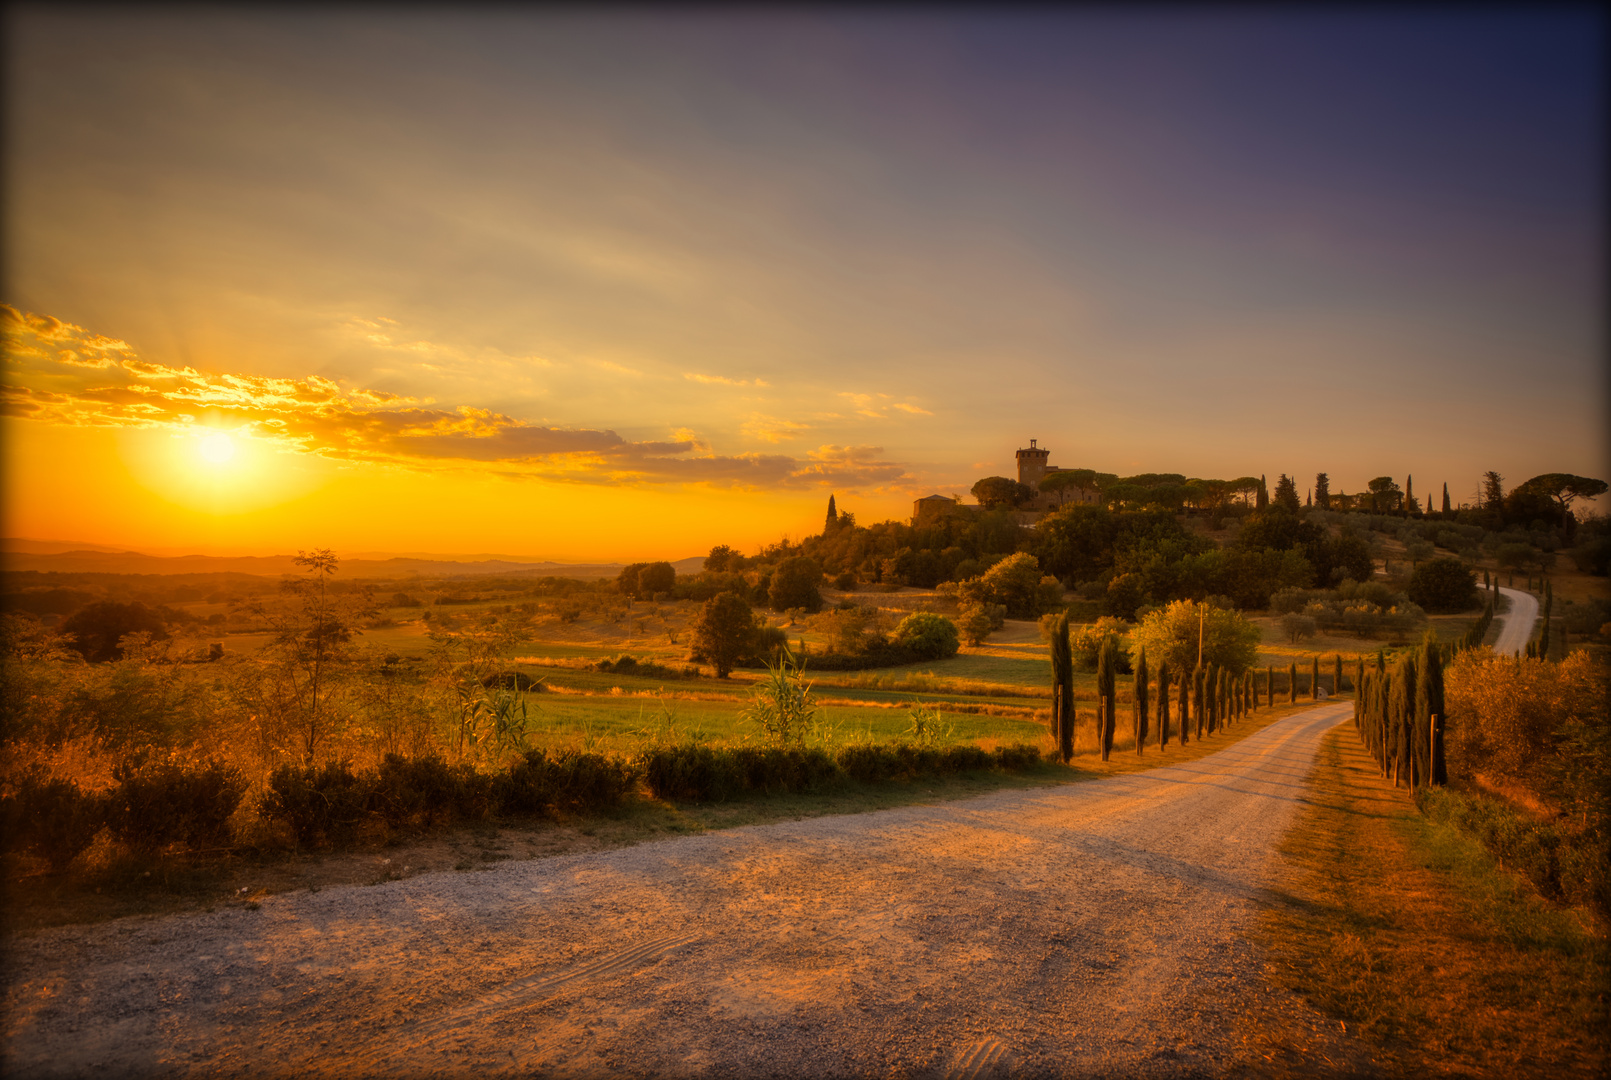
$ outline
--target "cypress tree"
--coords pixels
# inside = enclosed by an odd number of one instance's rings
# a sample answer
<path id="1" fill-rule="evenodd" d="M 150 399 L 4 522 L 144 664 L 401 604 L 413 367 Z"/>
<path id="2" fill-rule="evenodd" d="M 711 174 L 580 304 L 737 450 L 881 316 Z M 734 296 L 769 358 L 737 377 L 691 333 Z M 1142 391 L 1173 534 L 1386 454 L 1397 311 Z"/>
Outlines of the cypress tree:
<path id="1" fill-rule="evenodd" d="M 1255 509 L 1262 510 L 1268 508 L 1269 502 L 1269 496 L 1265 476 L 1261 474 L 1259 485 L 1256 495 L 1255 502 Z"/>
<path id="2" fill-rule="evenodd" d="M 1413 513 L 1419 510 L 1419 505 L 1413 493 L 1413 475 L 1407 475 L 1404 498 L 1406 513 Z"/>
<path id="3" fill-rule="evenodd" d="M 1179 682 L 1177 707 L 1178 721 L 1180 732 L 1180 743 L 1183 747 L 1189 742 L 1191 721 L 1190 698 L 1190 690 L 1192 679 L 1189 674 L 1184 674 Z"/>
<path id="4" fill-rule="evenodd" d="M 1446 481 L 1443 485 L 1442 500 L 1442 513 L 1446 515 L 1451 512 L 1451 505 Z"/>
<path id="5" fill-rule="evenodd" d="M 1390 704 L 1391 722 L 1394 728 L 1395 743 L 1394 772 L 1395 787 L 1401 781 L 1413 790 L 1415 785 L 1414 758 L 1414 709 L 1417 675 L 1414 654 L 1403 657 L 1399 662 L 1397 675 L 1394 680 L 1394 693 Z"/>
<path id="6" fill-rule="evenodd" d="M 1076 710 L 1073 692 L 1073 667 L 1068 615 L 1064 612 L 1054 623 L 1051 638 L 1051 648 L 1053 687 L 1053 735 L 1061 760 L 1066 764 L 1072 757 Z"/>
<path id="7" fill-rule="evenodd" d="M 1169 671 L 1167 660 L 1160 660 L 1158 672 L 1158 689 L 1157 722 L 1160 751 L 1167 748 L 1169 739 L 1169 688 Z"/>
<path id="8" fill-rule="evenodd" d="M 1206 672 L 1201 664 L 1195 668 L 1193 675 L 1192 708 L 1196 726 L 1196 736 L 1200 741 L 1204 736 L 1205 721 L 1204 712 L 1204 697 Z"/>
<path id="9" fill-rule="evenodd" d="M 1296 662 L 1292 661 L 1289 666 L 1289 703 L 1294 704 L 1298 701 L 1298 680 Z"/>
<path id="10" fill-rule="evenodd" d="M 1267 684 L 1266 689 L 1267 705 L 1272 708 L 1274 704 L 1274 688 L 1273 663 L 1267 666 Z"/>
<path id="11" fill-rule="evenodd" d="M 1319 680 L 1319 665 L 1318 654 L 1315 654 L 1312 658 L 1311 670 L 1310 691 L 1311 700 L 1318 700 L 1320 691 Z"/>
<path id="12" fill-rule="evenodd" d="M 1343 665 L 1340 653 L 1336 653 L 1334 657 L 1333 686 L 1333 696 L 1342 696 L 1344 684 Z"/>
<path id="13" fill-rule="evenodd" d="M 1426 767 L 1424 775 L 1427 783 L 1434 785 L 1444 785 L 1448 782 L 1444 749 L 1444 720 L 1445 712 L 1442 653 L 1435 640 L 1435 635 L 1429 630 L 1423 646 L 1417 696 L 1417 715 L 1421 728 L 1426 734 Z"/>
<path id="14" fill-rule="evenodd" d="M 1136 669 L 1134 697 L 1136 753 L 1140 754 L 1143 750 L 1148 731 L 1149 688 L 1148 683 L 1149 675 L 1144 645 L 1141 650 Z"/>
<path id="15" fill-rule="evenodd" d="M 834 494 L 830 494 L 826 515 L 824 534 L 831 532 L 837 527 L 839 522 Z"/>
<path id="16" fill-rule="evenodd" d="M 1102 761 L 1109 760 L 1113 740 L 1116 717 L 1115 695 L 1116 691 L 1117 647 L 1113 636 L 1109 635 L 1104 640 L 1098 653 L 1097 687 L 1099 699 L 1099 729 Z"/>

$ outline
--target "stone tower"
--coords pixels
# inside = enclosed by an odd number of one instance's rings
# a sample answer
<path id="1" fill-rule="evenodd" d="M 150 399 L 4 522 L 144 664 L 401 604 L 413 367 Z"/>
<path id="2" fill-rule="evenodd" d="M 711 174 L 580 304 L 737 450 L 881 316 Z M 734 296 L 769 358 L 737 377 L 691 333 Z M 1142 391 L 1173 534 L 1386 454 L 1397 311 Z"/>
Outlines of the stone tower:
<path id="1" fill-rule="evenodd" d="M 1029 448 L 1016 450 L 1019 482 L 1038 492 L 1039 483 L 1048 471 L 1049 450 L 1037 447 L 1035 439 L 1031 439 Z"/>

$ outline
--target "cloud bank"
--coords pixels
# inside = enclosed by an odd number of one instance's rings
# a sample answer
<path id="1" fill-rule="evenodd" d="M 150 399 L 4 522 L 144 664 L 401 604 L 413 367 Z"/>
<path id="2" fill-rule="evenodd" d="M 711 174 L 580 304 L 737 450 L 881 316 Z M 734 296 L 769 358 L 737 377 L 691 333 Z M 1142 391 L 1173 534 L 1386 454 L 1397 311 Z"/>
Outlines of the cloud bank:
<path id="1" fill-rule="evenodd" d="M 51 317 L 0 305 L 0 317 L 9 361 L 6 382 L 0 385 L 0 415 L 60 425 L 185 430 L 217 429 L 272 442 L 286 449 L 331 459 L 424 469 L 486 466 L 502 473 L 585 485 L 694 484 L 728 487 L 795 489 L 829 486 L 845 490 L 879 489 L 912 482 L 901 464 L 884 460 L 882 448 L 823 446 L 803 459 L 778 453 L 719 454 L 687 430 L 668 440 L 629 440 L 611 430 L 541 426 L 467 403 L 450 407 L 364 388 L 349 388 L 316 374 L 299 379 L 205 372 L 144 361 L 128 344 Z M 805 426 L 774 420 L 751 431 L 762 439 Z"/>

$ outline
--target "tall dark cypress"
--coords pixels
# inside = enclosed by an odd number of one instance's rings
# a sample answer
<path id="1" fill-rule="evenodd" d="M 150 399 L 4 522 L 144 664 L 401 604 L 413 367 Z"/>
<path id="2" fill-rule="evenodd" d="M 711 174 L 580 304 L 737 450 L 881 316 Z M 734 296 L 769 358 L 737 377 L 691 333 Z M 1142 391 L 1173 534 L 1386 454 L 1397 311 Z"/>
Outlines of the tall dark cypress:
<path id="1" fill-rule="evenodd" d="M 1318 700 L 1320 691 L 1319 678 L 1319 664 L 1318 653 L 1312 657 L 1310 685 L 1310 696 L 1312 700 Z"/>
<path id="2" fill-rule="evenodd" d="M 1136 717 L 1135 724 L 1136 728 L 1135 733 L 1136 751 L 1139 755 L 1143 750 L 1149 727 L 1148 709 L 1149 705 L 1149 674 L 1145 649 L 1144 645 L 1140 652 L 1135 672 L 1134 707 Z"/>
<path id="3" fill-rule="evenodd" d="M 836 508 L 835 496 L 830 494 L 825 520 L 825 534 L 834 530 L 837 526 L 839 522 L 838 515 Z"/>
<path id="4" fill-rule="evenodd" d="M 1422 650 L 1417 697 L 1417 720 L 1426 735 L 1426 782 L 1433 785 L 1444 785 L 1448 782 L 1444 747 L 1444 720 L 1445 712 L 1442 651 L 1435 640 L 1435 635 L 1429 631 Z"/>
<path id="5" fill-rule="evenodd" d="M 1446 481 L 1443 485 L 1442 502 L 1442 513 L 1446 515 L 1451 512 L 1451 505 Z"/>
<path id="6" fill-rule="evenodd" d="M 1169 706 L 1170 674 L 1166 658 L 1159 661 L 1158 677 L 1157 729 L 1160 750 L 1166 749 L 1169 741 L 1169 725 L 1170 719 Z"/>
<path id="7" fill-rule="evenodd" d="M 1275 688 L 1272 663 L 1267 668 L 1267 676 L 1266 689 L 1267 705 L 1273 708 L 1275 696 Z"/>
<path id="8" fill-rule="evenodd" d="M 1104 762 L 1110 759 L 1116 716 L 1115 700 L 1116 686 L 1117 649 L 1114 637 L 1110 635 L 1103 640 L 1098 653 L 1097 688 L 1099 700 L 1099 729 L 1101 757 Z"/>
<path id="9" fill-rule="evenodd" d="M 1339 696 L 1343 693 L 1344 683 L 1343 666 L 1340 653 L 1336 653 L 1334 657 L 1333 686 L 1333 696 Z"/>
<path id="10" fill-rule="evenodd" d="M 1298 701 L 1298 679 L 1296 662 L 1292 661 L 1289 666 L 1289 703 L 1294 704 Z"/>
<path id="11" fill-rule="evenodd" d="M 1189 742 L 1191 722 L 1190 696 L 1192 680 L 1190 672 L 1182 673 L 1178 686 L 1178 696 L 1177 707 L 1180 742 L 1181 746 L 1185 746 Z"/>
<path id="12" fill-rule="evenodd" d="M 1402 658 L 1398 665 L 1398 674 L 1394 681 L 1394 695 L 1390 705 L 1392 722 L 1395 728 L 1394 786 L 1402 782 L 1406 787 L 1415 788 L 1415 772 L 1414 709 L 1417 675 L 1415 657 L 1411 654 Z"/>
<path id="13" fill-rule="evenodd" d="M 1072 757 L 1074 729 L 1076 713 L 1073 691 L 1073 668 L 1068 615 L 1064 612 L 1053 624 L 1050 647 L 1053 684 L 1053 736 L 1062 762 L 1067 763 Z"/>
<path id="14" fill-rule="evenodd" d="M 1192 707 L 1196 728 L 1196 736 L 1200 741 L 1204 736 L 1205 732 L 1204 697 L 1206 673 L 1202 665 L 1198 665 L 1194 671 L 1193 676 Z"/>

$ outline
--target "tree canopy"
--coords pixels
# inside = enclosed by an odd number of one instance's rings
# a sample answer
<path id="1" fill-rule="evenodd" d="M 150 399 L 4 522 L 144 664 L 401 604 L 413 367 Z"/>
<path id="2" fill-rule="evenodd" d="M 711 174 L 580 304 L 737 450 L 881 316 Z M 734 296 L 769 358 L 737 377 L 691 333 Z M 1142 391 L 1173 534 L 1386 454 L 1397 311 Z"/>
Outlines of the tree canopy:
<path id="1" fill-rule="evenodd" d="M 1012 509 L 1034 498 L 1035 492 L 1022 483 L 1005 477 L 995 476 L 979 480 L 972 486 L 971 493 L 982 507 L 989 509 Z"/>
<path id="2" fill-rule="evenodd" d="M 1130 635 L 1132 656 L 1144 648 L 1151 657 L 1164 659 L 1175 672 L 1190 672 L 1197 666 L 1199 655 L 1199 631 L 1202 639 L 1202 662 L 1215 664 L 1239 675 L 1254 664 L 1261 636 L 1259 629 L 1238 613 L 1210 605 L 1181 600 L 1147 613 Z"/>

